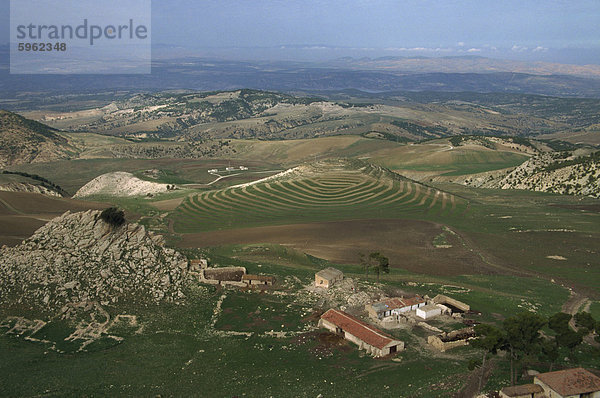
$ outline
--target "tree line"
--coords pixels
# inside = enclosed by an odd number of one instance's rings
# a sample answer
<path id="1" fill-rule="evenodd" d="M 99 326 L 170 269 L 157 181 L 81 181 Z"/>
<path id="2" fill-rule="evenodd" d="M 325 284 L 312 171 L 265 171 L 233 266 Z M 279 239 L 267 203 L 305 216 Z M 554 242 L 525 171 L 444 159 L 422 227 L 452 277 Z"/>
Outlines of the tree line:
<path id="1" fill-rule="evenodd" d="M 485 364 L 489 356 L 495 355 L 500 351 L 504 351 L 510 362 L 510 379 L 511 385 L 515 385 L 519 372 L 524 365 L 537 360 L 549 364 L 550 372 L 562 352 L 568 352 L 569 360 L 574 361 L 574 349 L 582 343 L 585 336 L 600 332 L 600 321 L 595 320 L 589 312 L 581 312 L 574 315 L 559 312 L 547 318 L 531 312 L 524 312 L 504 320 L 501 326 L 497 326 L 490 324 L 478 324 L 474 329 L 477 337 L 470 341 L 470 345 L 483 351 L 482 360 L 472 360 L 468 366 L 471 370 L 481 366 L 481 372 L 479 380 L 479 391 L 482 386 Z M 548 335 L 541 330 L 546 327 L 552 331 L 553 335 Z M 573 319 L 576 330 L 572 328 L 570 324 Z M 595 339 L 600 343 L 600 336 L 596 335 Z"/>

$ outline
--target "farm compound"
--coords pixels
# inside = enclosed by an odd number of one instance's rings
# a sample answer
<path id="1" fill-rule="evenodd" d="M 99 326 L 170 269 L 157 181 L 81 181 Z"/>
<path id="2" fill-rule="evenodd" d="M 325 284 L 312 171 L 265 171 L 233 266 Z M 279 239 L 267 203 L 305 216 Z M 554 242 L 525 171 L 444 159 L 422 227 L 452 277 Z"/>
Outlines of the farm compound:
<path id="1" fill-rule="evenodd" d="M 328 288 L 332 286 L 336 283 L 341 281 L 343 278 L 343 273 L 340 271 L 332 267 L 328 267 L 320 271 L 315 274 L 315 286 L 320 287 Z"/>
<path id="2" fill-rule="evenodd" d="M 325 328 L 337 334 L 343 335 L 344 338 L 358 345 L 360 349 L 364 349 L 370 354 L 376 357 L 385 356 L 400 351 L 404 349 L 404 342 L 395 339 L 391 336 L 356 318 L 342 311 L 335 309 L 330 309 L 321 316 L 319 323 L 319 327 Z"/>

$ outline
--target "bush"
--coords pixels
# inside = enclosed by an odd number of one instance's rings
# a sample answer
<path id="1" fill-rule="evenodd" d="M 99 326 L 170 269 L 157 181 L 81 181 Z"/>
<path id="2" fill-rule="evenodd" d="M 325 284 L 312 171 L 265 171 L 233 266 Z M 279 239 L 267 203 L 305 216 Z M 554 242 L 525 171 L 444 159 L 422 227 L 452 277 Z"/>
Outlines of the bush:
<path id="1" fill-rule="evenodd" d="M 124 224 L 126 220 L 125 219 L 124 211 L 119 209 L 115 207 L 111 207 L 106 209 L 102 212 L 100 216 L 102 220 L 114 227 L 118 227 Z"/>

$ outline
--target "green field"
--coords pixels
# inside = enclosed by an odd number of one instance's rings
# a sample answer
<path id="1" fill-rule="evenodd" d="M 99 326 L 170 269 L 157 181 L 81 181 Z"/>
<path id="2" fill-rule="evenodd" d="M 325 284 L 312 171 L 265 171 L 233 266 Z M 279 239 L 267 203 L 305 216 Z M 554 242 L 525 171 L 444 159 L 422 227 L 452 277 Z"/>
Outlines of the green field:
<path id="1" fill-rule="evenodd" d="M 212 181 L 217 177 L 206 172 L 211 168 L 226 169 L 224 167 L 244 165 L 250 168 L 251 172 L 270 170 L 278 167 L 266 162 L 255 162 L 219 160 L 167 159 L 82 159 L 69 161 L 60 161 L 41 164 L 32 164 L 13 166 L 9 170 L 23 171 L 32 174 L 37 174 L 48 179 L 57 184 L 71 194 L 96 177 L 109 172 L 124 171 L 133 173 L 143 178 L 142 171 L 153 169 L 157 169 L 162 171 L 160 179 L 155 181 L 172 184 L 205 184 Z M 252 174 L 249 179 L 263 178 L 260 174 Z"/>
<path id="2" fill-rule="evenodd" d="M 422 214 L 426 212 L 438 215 L 457 213 L 465 210 L 466 202 L 446 193 L 402 178 L 394 178 L 380 170 L 363 165 L 367 171 L 349 168 L 346 163 L 325 163 L 318 166 L 322 171 L 315 171 L 315 176 L 308 178 L 298 178 L 261 183 L 254 185 L 207 192 L 188 198 L 171 216 L 175 223 L 175 231 L 184 233 L 206 231 L 217 229 L 267 225 L 290 224 L 302 222 L 367 218 L 393 218 L 408 213 Z"/>
<path id="3" fill-rule="evenodd" d="M 410 145 L 391 150 L 384 150 L 373 154 L 373 161 L 393 170 L 400 170 L 424 172 L 433 172 L 446 176 L 459 176 L 515 167 L 527 160 L 530 157 L 520 153 L 487 149 L 482 147 L 456 147 L 452 149 L 445 141 L 435 141 L 419 145 Z"/>

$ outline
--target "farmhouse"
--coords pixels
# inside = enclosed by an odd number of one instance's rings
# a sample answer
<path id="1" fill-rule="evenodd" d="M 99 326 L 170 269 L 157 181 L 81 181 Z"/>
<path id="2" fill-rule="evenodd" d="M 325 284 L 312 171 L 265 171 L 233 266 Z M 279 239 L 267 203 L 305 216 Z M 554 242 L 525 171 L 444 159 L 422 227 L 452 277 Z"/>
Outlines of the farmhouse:
<path id="1" fill-rule="evenodd" d="M 241 280 L 248 285 L 273 285 L 274 281 L 274 277 L 262 275 L 246 274 L 247 275 L 243 275 Z"/>
<path id="2" fill-rule="evenodd" d="M 505 387 L 499 392 L 499 398 L 541 398 L 545 397 L 543 388 L 539 385 L 535 384 L 526 384 L 524 385 Z"/>
<path id="3" fill-rule="evenodd" d="M 547 397 L 552 398 L 600 398 L 600 377 L 597 376 L 583 368 L 573 368 L 564 370 L 538 374 L 534 378 L 534 383 L 540 385 L 543 389 Z"/>
<path id="4" fill-rule="evenodd" d="M 425 319 L 429 319 L 436 316 L 441 315 L 442 310 L 437 305 L 431 304 L 429 304 L 422 307 L 416 309 L 416 315 L 421 318 Z"/>
<path id="5" fill-rule="evenodd" d="M 376 320 L 384 318 L 393 315 L 398 315 L 401 308 L 405 307 L 404 303 L 402 302 L 400 298 L 393 298 L 381 301 L 367 304 L 365 305 L 365 309 L 368 313 L 371 318 Z"/>
<path id="6" fill-rule="evenodd" d="M 400 351 L 404 349 L 404 342 L 395 339 L 391 336 L 364 322 L 342 311 L 335 309 L 330 309 L 321 316 L 319 323 L 319 327 L 325 328 L 337 334 L 343 335 L 344 338 L 358 345 L 360 349 L 364 349 L 370 354 L 376 357 L 385 356 Z"/>
<path id="7" fill-rule="evenodd" d="M 315 286 L 320 287 L 328 288 L 332 286 L 343 279 L 343 273 L 335 268 L 329 267 L 320 271 L 315 274 Z"/>
<path id="8" fill-rule="evenodd" d="M 372 303 L 365 305 L 365 309 L 372 319 L 379 320 L 389 316 L 397 315 L 425 306 L 426 300 L 419 296 L 408 298 L 392 298 Z"/>

